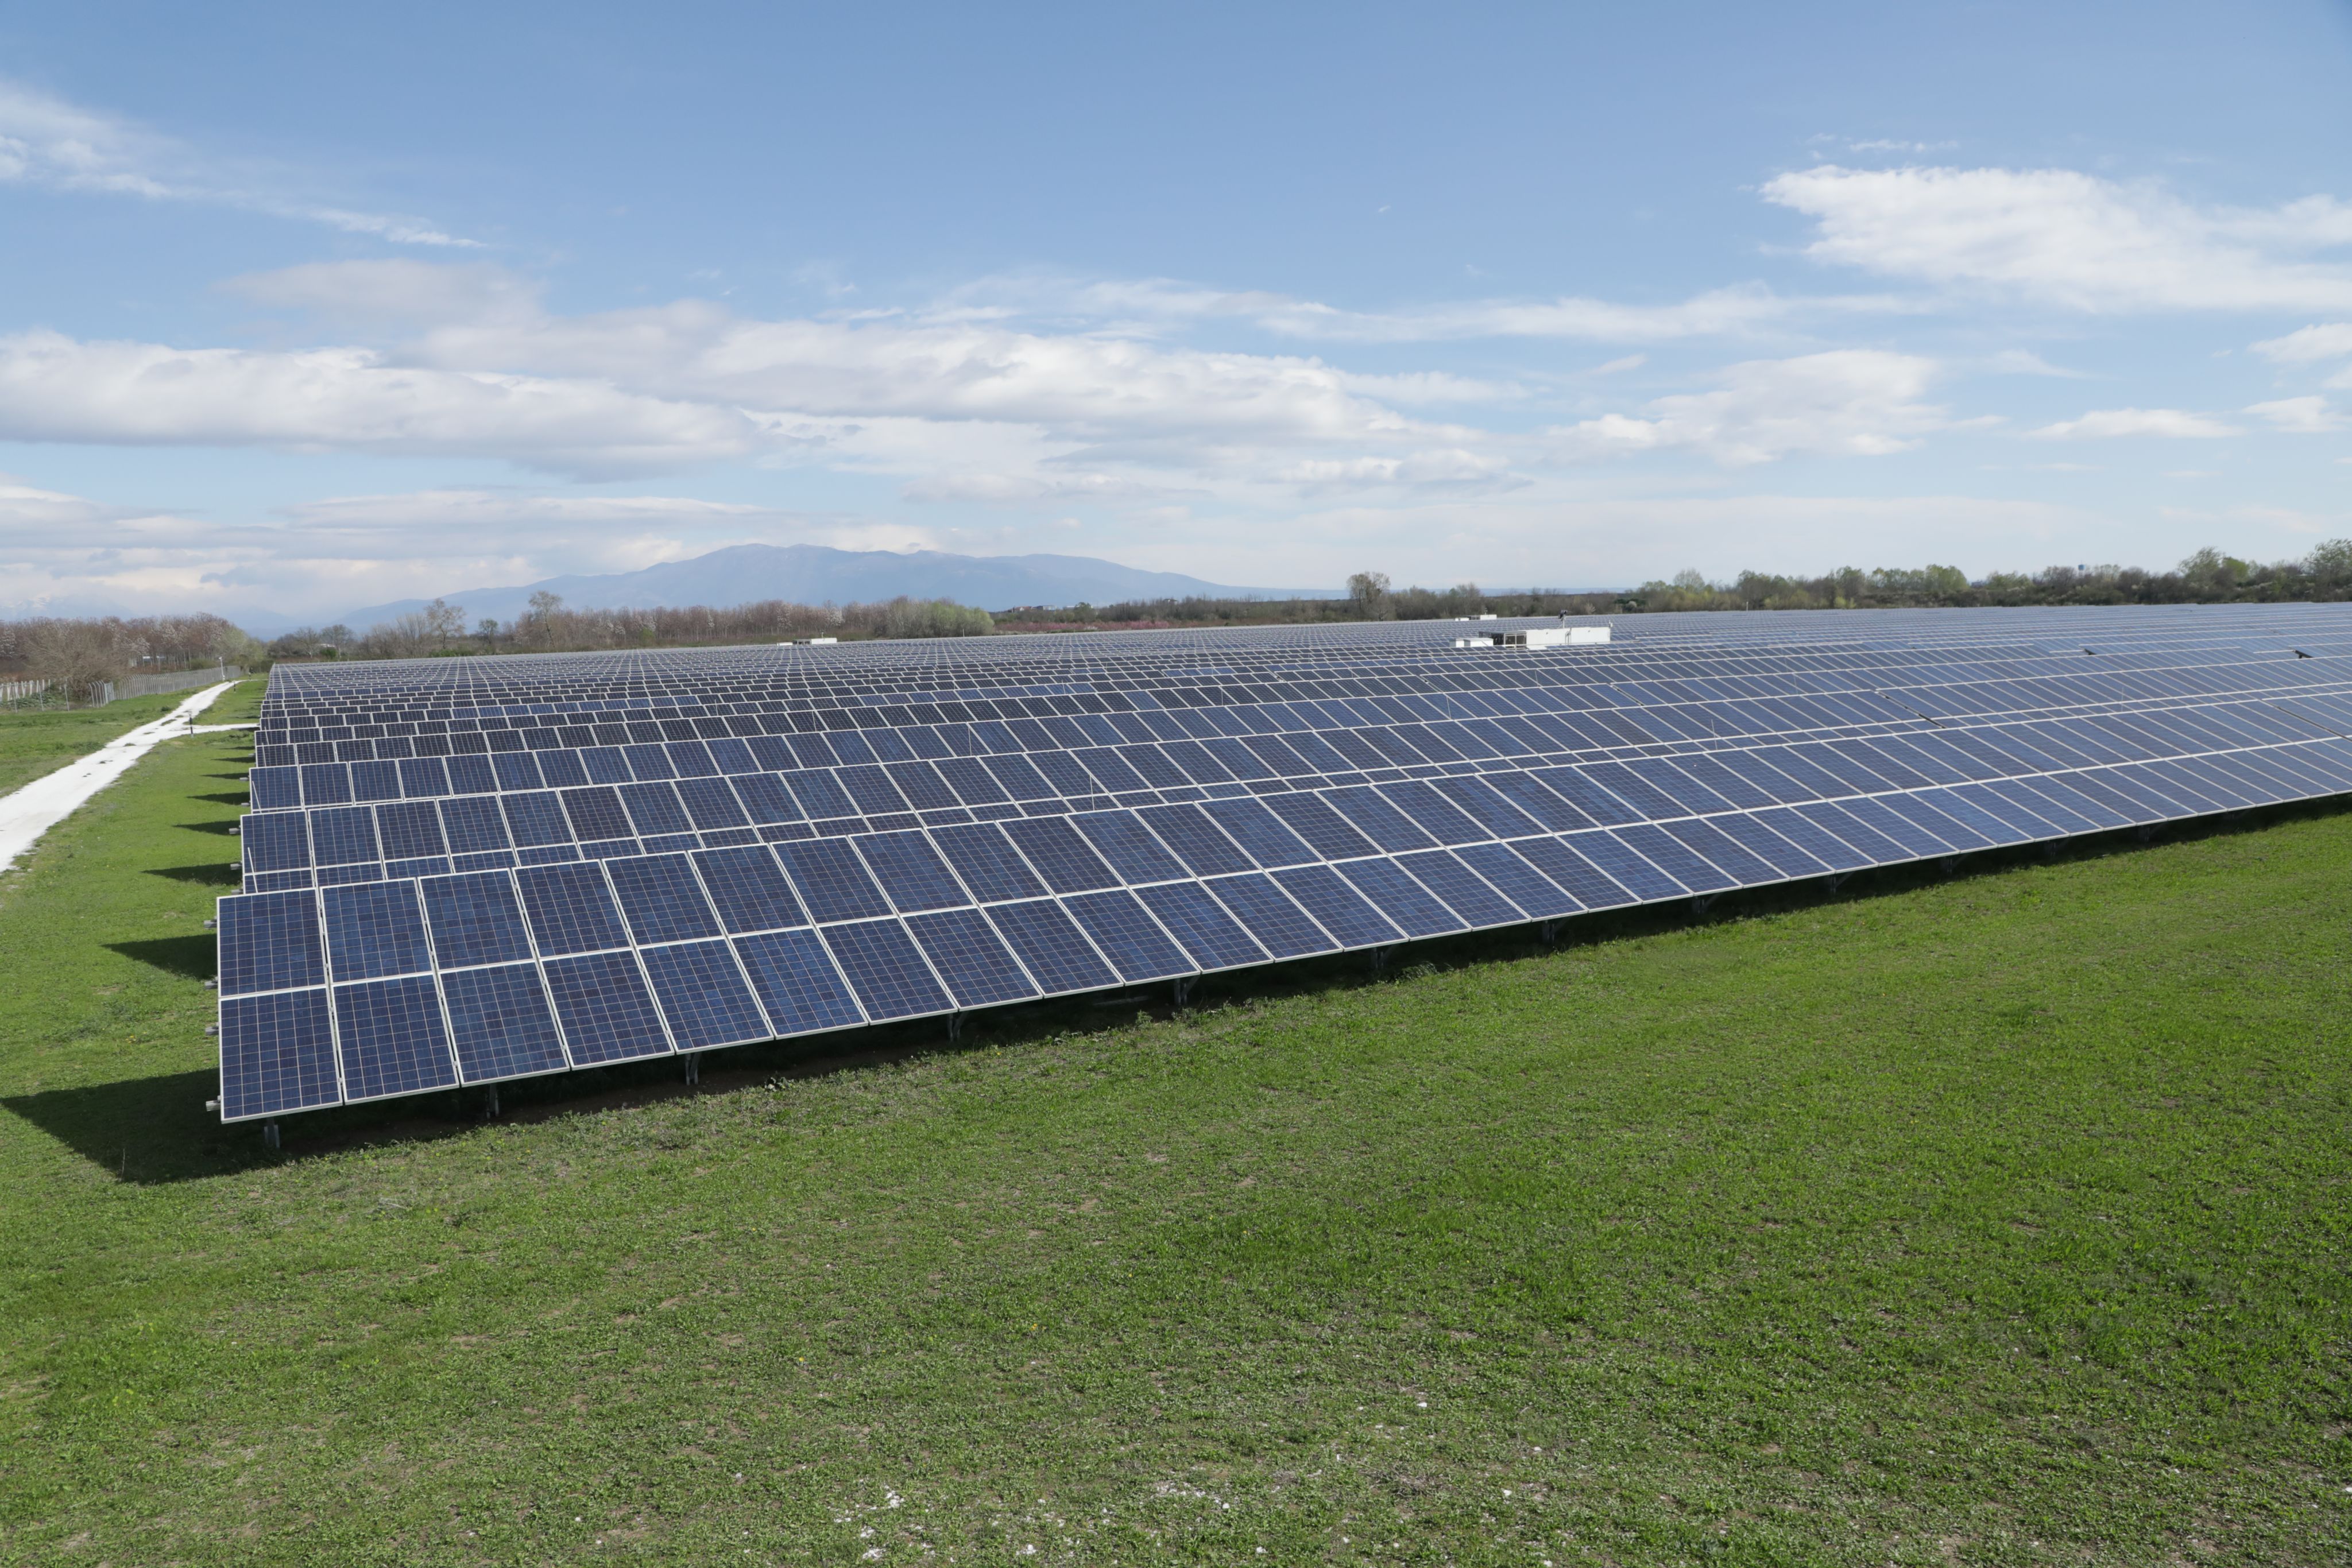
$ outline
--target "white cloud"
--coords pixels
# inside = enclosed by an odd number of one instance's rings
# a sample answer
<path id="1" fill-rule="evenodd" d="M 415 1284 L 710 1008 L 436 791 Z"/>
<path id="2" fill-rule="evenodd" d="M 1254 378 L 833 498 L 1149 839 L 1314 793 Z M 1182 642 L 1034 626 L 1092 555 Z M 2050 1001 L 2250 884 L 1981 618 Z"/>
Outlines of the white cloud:
<path id="1" fill-rule="evenodd" d="M 770 443 L 769 429 L 737 409 L 628 393 L 595 381 L 434 370 L 387 364 L 367 350 L 335 349 L 289 353 L 224 350 L 181 350 L 141 342 L 85 342 L 47 330 L 0 338 L 0 439 L 122 444 L 194 444 L 505 458 L 553 471 L 601 476 L 746 455 Z"/>
<path id="2" fill-rule="evenodd" d="M 203 158 L 178 142 L 128 121 L 71 104 L 17 84 L 0 81 L 0 183 L 235 207 L 403 244 L 470 247 L 477 243 L 448 234 L 422 219 L 359 210 L 296 194 L 284 176 Z"/>
<path id="3" fill-rule="evenodd" d="M 2252 343 L 2252 350 L 2279 363 L 2305 364 L 2352 355 L 2352 323 L 2338 322 L 2313 325 L 2275 339 Z"/>
<path id="4" fill-rule="evenodd" d="M 2026 433 L 2032 439 L 2072 440 L 2144 436 L 2180 439 L 2206 439 L 2225 437 L 2243 434 L 2237 428 L 2206 415 L 2173 409 L 2125 408 L 2088 412 L 2076 419 L 2052 423 Z"/>
<path id="5" fill-rule="evenodd" d="M 1820 260 L 1938 285 L 1987 285 L 2062 307 L 2086 311 L 2329 309 L 2352 306 L 2352 267 L 2306 259 L 2311 254 L 2352 245 L 2352 206 L 2320 195 L 2263 210 L 2196 205 L 2150 183 L 2118 183 L 2072 171 L 1914 167 L 1873 171 L 1828 165 L 1780 174 L 1761 187 L 1767 199 L 1817 219 L 1821 232 L 1804 254 Z"/>
<path id="6" fill-rule="evenodd" d="M 1837 350 L 1790 359 L 1744 362 L 1720 371 L 1716 391 L 1659 398 L 1645 405 L 1646 417 L 1612 413 L 1552 432 L 1558 451 L 1570 458 L 1608 456 L 1669 449 L 1691 449 L 1727 465 L 1753 465 L 1795 455 L 1883 455 L 1909 448 L 1927 434 L 1951 426 L 1947 409 L 1920 401 L 1939 372 L 1932 360 L 1878 350 Z"/>
<path id="7" fill-rule="evenodd" d="M 2325 399 L 2315 394 L 2255 403 L 2249 406 L 2245 412 L 2265 419 L 2280 430 L 2294 434 L 2326 434 L 2352 428 L 2352 422 L 2332 408 Z"/>
<path id="8" fill-rule="evenodd" d="M 1106 325 L 1129 335 L 1157 335 L 1180 325 L 1219 320 L 1241 321 L 1277 336 L 1339 342 L 1398 344 L 1507 338 L 1622 342 L 1660 342 L 1711 336 L 1740 336 L 1785 328 L 1801 318 L 1822 315 L 1899 312 L 1912 307 L 1886 296 L 1784 298 L 1759 283 L 1727 286 L 1664 305 L 1631 304 L 1577 296 L 1538 299 L 1484 299 L 1383 311 L 1349 309 L 1266 291 L 1220 290 L 1163 278 L 1081 281 L 1045 276 L 993 277 L 958 289 L 917 318 L 932 323 L 1001 322 L 1021 319 Z"/>
<path id="9" fill-rule="evenodd" d="M 310 264 L 234 277 L 220 285 L 221 290 L 269 308 L 300 311 L 339 327 L 408 329 L 455 323 L 527 319 L 539 315 L 540 287 L 492 264 L 446 265 L 401 257 Z"/>

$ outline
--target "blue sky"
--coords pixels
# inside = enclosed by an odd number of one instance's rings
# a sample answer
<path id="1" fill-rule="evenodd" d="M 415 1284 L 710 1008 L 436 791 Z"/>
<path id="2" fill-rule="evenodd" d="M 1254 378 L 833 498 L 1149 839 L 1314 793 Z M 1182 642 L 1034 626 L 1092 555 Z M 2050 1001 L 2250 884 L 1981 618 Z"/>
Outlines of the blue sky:
<path id="1" fill-rule="evenodd" d="M 1232 582 L 1319 586 L 1368 568 L 1404 581 L 1607 587 L 1674 572 L 1953 562 L 1974 573 L 2063 562 L 2167 564 L 2204 543 L 2269 559 L 2352 531 L 2351 9 L 2342 5 L 966 7 L 238 6 L 232 14 L 100 3 L 0 12 L 0 608 L 199 608 L 308 616 L 415 594 L 647 565 L 742 540 L 1093 555 Z"/>

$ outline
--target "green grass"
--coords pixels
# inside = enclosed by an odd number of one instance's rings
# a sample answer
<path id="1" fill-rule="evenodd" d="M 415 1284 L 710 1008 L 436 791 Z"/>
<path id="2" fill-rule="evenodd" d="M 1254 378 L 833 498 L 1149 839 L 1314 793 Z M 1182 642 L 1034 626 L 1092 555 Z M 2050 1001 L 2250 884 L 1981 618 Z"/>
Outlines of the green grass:
<path id="1" fill-rule="evenodd" d="M 4 794 L 100 747 L 127 731 L 169 714 L 191 695 L 184 692 L 152 696 L 130 697 L 96 708 L 0 710 L 0 794 Z M 216 701 L 204 717 L 204 722 L 244 722 L 257 718 L 263 680 L 246 681 Z"/>
<path id="2" fill-rule="evenodd" d="M 459 1096 L 290 1122 L 283 1153 L 209 1123 L 208 900 L 226 886 L 243 746 L 215 737 L 170 744 L 58 832 L 0 903 L 0 1561 L 133 1563 L 1064 1562 L 1589 1563 L 2314 1563 L 2348 1557 L 2347 1119 L 2352 1109 L 2352 813 L 2284 813 L 2258 827 L 1912 878 L 1627 921 L 1549 952 L 1521 939 L 1452 943 L 1388 982 L 1337 963 L 1215 988 L 1188 1014 L 1075 1006 L 991 1017 L 971 1050 L 928 1051 L 936 1030 L 851 1041 L 879 1053 L 823 1072 L 778 1049 L 688 1091 L 653 1069 L 509 1092 L 509 1118 L 483 1125 Z"/>

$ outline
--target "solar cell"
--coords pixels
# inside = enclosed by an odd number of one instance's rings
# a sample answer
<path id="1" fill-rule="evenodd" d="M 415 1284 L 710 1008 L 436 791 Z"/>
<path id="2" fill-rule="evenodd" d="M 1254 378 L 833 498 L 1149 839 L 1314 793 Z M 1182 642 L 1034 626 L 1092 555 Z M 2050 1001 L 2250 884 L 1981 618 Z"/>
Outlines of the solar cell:
<path id="1" fill-rule="evenodd" d="M 332 1030 L 324 989 L 304 989 L 223 998 L 220 1039 L 223 1115 L 226 1120 L 241 1120 L 339 1103 L 342 1096 L 334 1054 Z"/>
<path id="2" fill-rule="evenodd" d="M 1035 997 L 1040 990 L 990 923 L 977 909 L 961 908 L 912 916 L 905 925 L 961 1008 L 972 1008 Z"/>
<path id="3" fill-rule="evenodd" d="M 678 1050 L 695 1051 L 772 1038 L 772 1033 L 728 943 L 712 940 L 646 947 L 639 956 Z"/>
<path id="4" fill-rule="evenodd" d="M 538 967 L 528 963 L 511 965 L 446 973 L 440 977 L 457 1059 L 465 1081 L 472 1084 L 561 1071 L 570 1067 Z"/>
<path id="5" fill-rule="evenodd" d="M 432 967 L 415 882 L 403 881 L 369 883 L 325 889 L 320 895 L 334 977 L 341 982 L 425 972 Z"/>
<path id="6" fill-rule="evenodd" d="M 852 846 L 843 839 L 817 839 L 780 844 L 775 851 L 803 905 L 818 923 L 872 917 L 890 913 L 891 906 Z"/>
<path id="7" fill-rule="evenodd" d="M 218 988 L 224 996 L 279 990 L 323 984 L 326 975 L 315 894 L 285 890 L 222 901 L 218 921 Z"/>
<path id="8" fill-rule="evenodd" d="M 640 945 L 708 937 L 719 935 L 721 925 L 703 894 L 699 880 L 685 854 L 662 855 L 608 860 L 605 869 L 632 935 Z"/>
<path id="9" fill-rule="evenodd" d="M 543 969 L 573 1063 L 583 1067 L 668 1053 L 672 1050 L 669 1038 L 634 953 L 606 952 L 548 961 Z"/>
<path id="10" fill-rule="evenodd" d="M 854 1027 L 866 1019 L 823 944 L 804 927 L 739 937 L 733 945 L 774 1029 L 782 1036 Z"/>
<path id="11" fill-rule="evenodd" d="M 904 928 L 895 920 L 875 920 L 822 927 L 822 935 L 868 1018 L 877 1021 L 950 1010 L 953 1003 Z"/>
<path id="12" fill-rule="evenodd" d="M 1134 982 L 1194 974 L 1197 966 L 1171 938 L 1168 931 L 1137 900 L 1135 894 L 1122 890 L 1081 895 L 1063 901 L 1065 908 L 1126 981 Z"/>
<path id="13" fill-rule="evenodd" d="M 628 939 L 599 865 L 575 862 L 521 868 L 515 876 L 534 942 L 541 955 L 552 956 L 628 946 Z"/>
<path id="14" fill-rule="evenodd" d="M 438 992 L 431 976 L 419 975 L 335 988 L 334 997 L 345 1101 L 352 1103 L 451 1087 L 457 1080 Z"/>

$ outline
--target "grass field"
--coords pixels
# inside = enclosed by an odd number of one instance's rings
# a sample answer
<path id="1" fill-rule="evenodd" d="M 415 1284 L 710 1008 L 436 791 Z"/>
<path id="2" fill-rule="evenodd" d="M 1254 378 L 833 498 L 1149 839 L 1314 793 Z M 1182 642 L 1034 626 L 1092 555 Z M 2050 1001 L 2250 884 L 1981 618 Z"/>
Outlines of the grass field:
<path id="1" fill-rule="evenodd" d="M 97 749 L 128 730 L 167 715 L 191 694 L 184 692 L 124 699 L 99 708 L 0 710 L 0 795 Z M 256 692 L 255 706 L 261 681 L 247 683 Z"/>
<path id="2" fill-rule="evenodd" d="M 654 1069 L 508 1092 L 509 1118 L 484 1125 L 460 1096 L 289 1122 L 282 1153 L 209 1122 L 210 900 L 226 887 L 246 747 L 218 736 L 170 743 L 51 838 L 0 903 L 0 1562 L 269 1563 L 2321 1563 L 2352 1556 L 2347 1134 L 2352 1106 L 2352 813 L 2286 812 L 2252 827 L 1986 865 L 1622 921 L 1545 949 L 1519 937 L 1437 945 L 1385 981 L 1336 962 L 1201 989 L 1194 1010 L 1075 1005 L 993 1017 L 955 1054 L 931 1030 L 877 1034 L 846 1064 L 747 1051 L 690 1092 Z"/>

